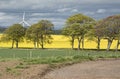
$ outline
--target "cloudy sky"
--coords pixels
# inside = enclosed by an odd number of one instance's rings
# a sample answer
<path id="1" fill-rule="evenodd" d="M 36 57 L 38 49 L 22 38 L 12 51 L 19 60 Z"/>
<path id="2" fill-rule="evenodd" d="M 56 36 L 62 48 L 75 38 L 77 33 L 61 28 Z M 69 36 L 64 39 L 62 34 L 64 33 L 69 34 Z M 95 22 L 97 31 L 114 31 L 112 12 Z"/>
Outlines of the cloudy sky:
<path id="1" fill-rule="evenodd" d="M 120 14 L 120 0 L 0 0 L 0 26 L 9 26 L 15 23 L 18 23 L 23 20 L 22 19 L 23 12 L 25 11 L 26 14 L 25 19 L 29 24 L 32 24 L 37 22 L 42 19 L 46 19 L 52 21 L 52 22 L 55 26 L 55 28 L 59 28 L 63 27 L 66 20 L 69 16 L 78 13 L 82 13 L 88 16 L 90 16 L 97 20 L 111 15 Z"/>

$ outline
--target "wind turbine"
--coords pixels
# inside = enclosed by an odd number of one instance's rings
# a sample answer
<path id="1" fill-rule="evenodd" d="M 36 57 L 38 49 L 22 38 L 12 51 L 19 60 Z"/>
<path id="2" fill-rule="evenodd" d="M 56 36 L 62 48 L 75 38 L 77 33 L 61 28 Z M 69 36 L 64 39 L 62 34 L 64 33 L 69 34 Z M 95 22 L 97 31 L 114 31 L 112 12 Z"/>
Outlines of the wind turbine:
<path id="1" fill-rule="evenodd" d="M 24 28 L 26 26 L 24 25 L 30 26 L 30 24 L 26 21 L 25 20 L 25 13 L 24 11 L 22 21 L 18 24 L 22 24 Z"/>

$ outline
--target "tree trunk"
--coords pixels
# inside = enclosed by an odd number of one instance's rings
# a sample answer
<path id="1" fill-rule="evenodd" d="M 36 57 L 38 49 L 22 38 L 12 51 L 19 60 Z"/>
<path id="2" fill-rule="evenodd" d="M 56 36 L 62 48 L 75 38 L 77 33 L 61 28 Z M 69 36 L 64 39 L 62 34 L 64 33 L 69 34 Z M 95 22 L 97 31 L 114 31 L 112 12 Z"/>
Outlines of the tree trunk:
<path id="1" fill-rule="evenodd" d="M 37 41 L 36 44 L 37 48 L 39 48 L 39 41 Z"/>
<path id="2" fill-rule="evenodd" d="M 14 40 L 12 40 L 12 47 L 11 48 L 15 47 L 14 46 Z"/>
<path id="3" fill-rule="evenodd" d="M 113 37 L 112 39 L 108 39 L 107 51 L 109 51 L 113 40 Z"/>
<path id="4" fill-rule="evenodd" d="M 42 43 L 41 48 L 44 49 L 44 45 Z"/>
<path id="5" fill-rule="evenodd" d="M 34 47 L 36 50 L 37 45 L 36 47 L 36 41 L 34 41 Z"/>
<path id="6" fill-rule="evenodd" d="M 98 37 L 98 44 L 97 48 L 99 51 L 100 47 L 100 40 L 101 42 L 100 37 Z"/>
<path id="7" fill-rule="evenodd" d="M 16 48 L 18 48 L 18 41 L 16 41 Z"/>
<path id="8" fill-rule="evenodd" d="M 41 39 L 41 43 L 40 44 L 42 49 L 44 49 L 44 43 L 43 39 Z"/>
<path id="9" fill-rule="evenodd" d="M 42 34 L 41 41 L 41 48 L 44 49 L 44 41 L 43 36 Z"/>
<path id="10" fill-rule="evenodd" d="M 74 49 L 74 37 L 72 35 L 71 45 L 72 43 L 72 49 Z"/>
<path id="11" fill-rule="evenodd" d="M 82 36 L 82 49 L 84 49 L 84 36 Z"/>
<path id="12" fill-rule="evenodd" d="M 119 43 L 120 45 L 120 40 L 118 39 L 116 50 L 117 51 L 118 51 Z"/>
<path id="13" fill-rule="evenodd" d="M 80 50 L 80 45 L 82 38 L 79 38 L 78 36 L 78 50 Z"/>
<path id="14" fill-rule="evenodd" d="M 36 37 L 37 35 L 36 41 L 35 39 L 36 43 L 36 47 L 38 50 L 39 46 L 39 38 L 37 33 Z"/>

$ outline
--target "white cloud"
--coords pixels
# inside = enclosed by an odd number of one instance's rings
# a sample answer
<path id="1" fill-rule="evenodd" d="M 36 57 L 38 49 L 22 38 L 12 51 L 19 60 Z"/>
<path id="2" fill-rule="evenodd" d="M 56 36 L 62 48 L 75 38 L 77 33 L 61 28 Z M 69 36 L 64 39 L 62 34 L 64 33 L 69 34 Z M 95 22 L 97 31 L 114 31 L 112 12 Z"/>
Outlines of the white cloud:
<path id="1" fill-rule="evenodd" d="M 11 19 L 13 19 L 13 17 L 9 16 L 2 16 L 1 18 L 0 16 L 0 20 Z"/>
<path id="2" fill-rule="evenodd" d="M 31 16 L 43 16 L 47 13 L 32 13 Z"/>
<path id="3" fill-rule="evenodd" d="M 0 26 L 9 26 L 15 23 L 19 23 L 20 19 L 18 15 L 8 14 L 9 13 L 0 12 Z"/>
<path id="4" fill-rule="evenodd" d="M 6 14 L 4 12 L 0 12 L 0 16 L 2 16 Z"/>
<path id="5" fill-rule="evenodd" d="M 85 15 L 94 15 L 95 13 L 96 12 L 87 11 L 89 12 L 84 12 Z"/>
<path id="6" fill-rule="evenodd" d="M 59 9 L 56 11 L 61 12 L 66 12 L 71 10 L 71 8 L 61 8 L 63 9 Z"/>
<path id="7" fill-rule="evenodd" d="M 79 12 L 78 9 L 72 9 L 71 12 L 74 13 Z"/>
<path id="8" fill-rule="evenodd" d="M 112 12 L 116 12 L 120 14 L 120 9 L 110 9 L 107 11 Z"/>
<path id="9" fill-rule="evenodd" d="M 21 8 L 25 7 L 24 2 L 21 0 L 22 1 L 18 0 L 19 1 L 15 0 L 9 0 L 11 1 L 6 2 L 8 1 L 0 1 L 0 9 L 11 9 L 9 8 L 14 9 Z"/>
<path id="10" fill-rule="evenodd" d="M 106 9 L 99 9 L 98 8 L 97 13 L 105 13 L 106 11 Z"/>
<path id="11" fill-rule="evenodd" d="M 2 20 L 13 19 L 13 17 L 9 15 L 5 14 L 7 13 L 0 12 L 0 20 Z"/>
<path id="12" fill-rule="evenodd" d="M 65 20 L 66 19 L 58 18 L 42 18 L 38 17 L 40 18 L 30 18 L 29 21 L 36 21 L 36 22 L 40 20 L 49 20 L 53 22 L 64 22 Z"/>
<path id="13" fill-rule="evenodd" d="M 34 17 L 35 16 L 49 16 L 57 14 L 55 13 L 33 13 L 30 15 Z"/>
<path id="14" fill-rule="evenodd" d="M 79 12 L 78 9 L 66 8 L 61 8 L 63 9 L 59 9 L 56 11 L 62 13 L 65 12 L 67 13 L 68 12 L 74 13 Z"/>

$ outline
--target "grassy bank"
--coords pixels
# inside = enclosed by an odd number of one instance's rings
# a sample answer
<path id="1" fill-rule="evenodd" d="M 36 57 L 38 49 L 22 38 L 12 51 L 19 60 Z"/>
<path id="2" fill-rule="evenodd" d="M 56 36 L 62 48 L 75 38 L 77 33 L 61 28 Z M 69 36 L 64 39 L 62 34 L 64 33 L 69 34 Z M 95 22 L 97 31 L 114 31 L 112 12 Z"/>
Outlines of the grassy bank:
<path id="1" fill-rule="evenodd" d="M 94 60 L 100 58 L 120 58 L 120 52 L 118 51 L 119 52 L 111 51 L 105 51 L 89 50 L 83 50 L 77 51 L 79 50 L 63 49 L 43 49 L 45 50 L 39 49 L 34 50 L 36 49 L 0 49 L 0 58 L 1 60 L 6 59 L 21 59 L 28 63 L 29 64 L 46 64 L 57 63 L 72 62 L 77 62 L 85 60 Z"/>

